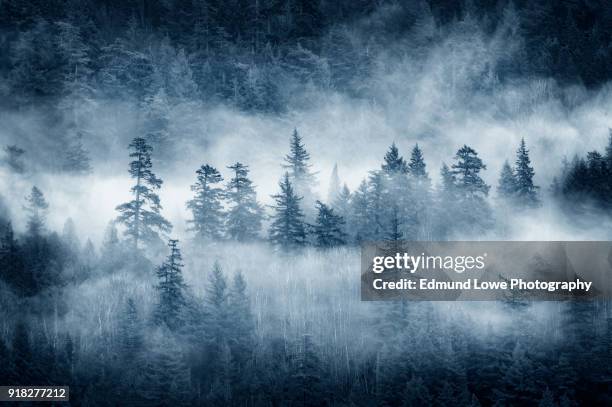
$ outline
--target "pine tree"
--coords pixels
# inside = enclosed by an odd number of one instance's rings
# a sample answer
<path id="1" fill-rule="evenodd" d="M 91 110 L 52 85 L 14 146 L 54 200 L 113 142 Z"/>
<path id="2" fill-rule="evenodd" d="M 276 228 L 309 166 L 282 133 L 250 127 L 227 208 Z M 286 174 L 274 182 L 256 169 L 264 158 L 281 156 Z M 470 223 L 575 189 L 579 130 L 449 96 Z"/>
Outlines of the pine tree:
<path id="1" fill-rule="evenodd" d="M 297 196 L 290 181 L 288 172 L 287 172 L 279 184 L 281 192 L 271 197 L 275 200 L 273 221 L 270 227 L 270 240 L 276 245 L 286 250 L 296 248 L 304 245 L 306 238 L 305 225 L 303 221 L 304 216 L 300 208 L 300 202 L 302 198 Z"/>
<path id="2" fill-rule="evenodd" d="M 314 232 L 316 239 L 316 246 L 322 248 L 330 248 L 342 245 L 346 243 L 345 236 L 343 229 L 345 223 L 343 217 L 335 214 L 333 209 L 321 202 L 317 200 L 316 205 L 318 212 L 315 225 L 314 226 Z"/>
<path id="3" fill-rule="evenodd" d="M 208 277 L 208 283 L 205 289 L 205 304 L 207 331 L 208 339 L 211 346 L 218 347 L 225 341 L 227 341 L 228 321 L 228 296 L 227 281 L 219 263 L 215 262 L 212 270 Z"/>
<path id="4" fill-rule="evenodd" d="M 82 140 L 83 134 L 79 132 L 69 141 L 66 149 L 62 169 L 67 172 L 75 174 L 88 174 L 92 172 L 91 161 L 88 151 L 84 148 Z"/>
<path id="5" fill-rule="evenodd" d="M 144 116 L 146 120 L 144 127 L 145 138 L 147 143 L 151 145 L 154 156 L 161 163 L 165 165 L 168 157 L 172 157 L 174 151 L 170 151 L 173 145 L 170 139 L 170 107 L 167 95 L 164 88 L 161 87 L 152 94 L 146 97 L 143 104 Z"/>
<path id="6" fill-rule="evenodd" d="M 305 207 L 309 209 L 315 200 L 313 192 L 315 181 L 315 174 L 311 172 L 310 155 L 306 149 L 301 137 L 295 128 L 290 139 L 290 153 L 286 155 L 283 167 L 287 170 L 292 184 L 297 194 L 305 200 Z"/>
<path id="7" fill-rule="evenodd" d="M 409 161 L 408 168 L 409 172 L 415 180 L 422 181 L 428 179 L 428 174 L 426 170 L 426 166 L 422 152 L 417 143 L 411 153 L 410 163 Z"/>
<path id="8" fill-rule="evenodd" d="M 333 204 L 336 200 L 341 192 L 341 185 L 340 180 L 338 174 L 338 168 L 337 164 L 334 164 L 333 170 L 330 178 L 328 191 L 327 202 L 329 204 Z"/>
<path id="9" fill-rule="evenodd" d="M 410 163 L 408 165 L 410 177 L 412 194 L 411 199 L 413 208 L 416 233 L 415 238 L 419 240 L 431 240 L 432 228 L 432 200 L 431 181 L 426 169 L 426 165 L 422 151 L 417 143 L 411 153 Z"/>
<path id="10" fill-rule="evenodd" d="M 518 202 L 522 205 L 529 207 L 539 206 L 539 199 L 537 195 L 537 191 L 538 187 L 534 185 L 533 180 L 534 174 L 534 170 L 531 166 L 531 162 L 528 153 L 530 152 L 526 147 L 525 140 L 521 139 L 520 147 L 517 151 L 516 168 L 516 191 Z"/>
<path id="11" fill-rule="evenodd" d="M 515 199 L 517 190 L 515 174 L 507 160 L 503 166 L 501 172 L 497 189 L 498 195 L 501 199 L 506 201 L 511 202 Z"/>
<path id="12" fill-rule="evenodd" d="M 226 220 L 226 229 L 228 238 L 239 241 L 249 241 L 257 239 L 261 230 L 261 224 L 263 217 L 263 209 L 257 201 L 256 193 L 253 183 L 248 177 L 249 167 L 239 162 L 237 162 L 228 168 L 234 171 L 234 175 L 227 185 L 225 193 L 225 196 L 229 204 Z"/>
<path id="13" fill-rule="evenodd" d="M 159 296 L 159 300 L 155 312 L 155 319 L 158 324 L 164 324 L 173 331 L 183 324 L 183 312 L 185 304 L 185 298 L 184 291 L 186 287 L 182 275 L 182 257 L 178 245 L 178 240 L 170 239 L 168 245 L 170 249 L 170 253 L 164 263 L 158 267 L 156 272 L 159 282 L 156 287 Z"/>
<path id="14" fill-rule="evenodd" d="M 488 230 L 492 225 L 493 222 L 491 209 L 487 201 L 488 192 L 490 188 L 479 175 L 481 171 L 487 168 L 478 156 L 475 150 L 467 146 L 463 146 L 457 153 L 455 157 L 456 163 L 452 165 L 451 175 L 455 185 L 451 187 L 455 190 L 456 202 L 450 202 L 449 209 L 451 209 L 452 223 L 457 231 L 459 231 L 463 234 L 469 233 L 481 234 Z"/>
<path id="15" fill-rule="evenodd" d="M 149 242 L 160 241 L 160 233 L 168 233 L 173 226 L 160 214 L 161 206 L 159 196 L 154 192 L 162 186 L 162 180 L 152 172 L 151 154 L 152 148 L 143 138 L 137 137 L 128 146 L 133 149 L 129 156 L 135 159 L 130 164 L 129 173 L 137 182 L 130 190 L 136 199 L 118 206 L 115 209 L 121 213 L 116 220 L 126 226 L 125 235 L 131 238 L 136 249 L 140 241 Z"/>
<path id="16" fill-rule="evenodd" d="M 456 180 L 458 191 L 465 197 L 469 197 L 478 196 L 482 197 L 488 195 L 489 188 L 479 174 L 482 170 L 486 170 L 486 166 L 478 156 L 477 152 L 469 146 L 465 145 L 458 150 L 455 157 L 456 163 L 451 166 L 453 175 Z"/>
<path id="17" fill-rule="evenodd" d="M 222 189 L 214 186 L 222 181 L 222 176 L 215 168 L 209 165 L 204 165 L 196 171 L 197 175 L 197 180 L 195 184 L 191 186 L 191 190 L 195 192 L 195 197 L 191 200 L 187 202 L 187 207 L 192 211 L 193 219 L 188 221 L 191 225 L 188 230 L 194 231 L 197 239 L 218 239 L 222 237 L 223 229 L 223 207 L 221 202 L 223 195 Z"/>
<path id="18" fill-rule="evenodd" d="M 341 216 L 345 219 L 347 219 L 350 213 L 351 193 L 347 185 L 345 183 L 337 196 L 335 201 L 331 202 L 331 207 L 333 207 L 337 214 Z"/>
<path id="19" fill-rule="evenodd" d="M 408 166 L 402 156 L 400 156 L 399 151 L 395 143 L 392 143 L 384 158 L 384 162 L 381 167 L 384 172 L 389 175 L 402 174 L 407 174 L 409 171 Z"/>
<path id="20" fill-rule="evenodd" d="M 44 231 L 46 220 L 46 214 L 49 206 L 42 192 L 35 186 L 33 186 L 30 195 L 26 197 L 27 205 L 25 209 L 28 213 L 27 229 L 30 236 L 38 236 Z"/>

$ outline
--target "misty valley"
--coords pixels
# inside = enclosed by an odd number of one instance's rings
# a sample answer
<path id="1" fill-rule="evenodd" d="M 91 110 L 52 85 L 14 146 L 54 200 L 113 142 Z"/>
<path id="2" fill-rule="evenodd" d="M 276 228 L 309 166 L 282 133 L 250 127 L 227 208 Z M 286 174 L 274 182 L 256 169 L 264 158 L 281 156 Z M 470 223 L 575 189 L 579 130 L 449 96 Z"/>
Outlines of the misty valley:
<path id="1" fill-rule="evenodd" d="M 0 0 L 0 386 L 69 386 L 69 401 L 52 404 L 83 406 L 511 406 L 568 407 L 612 404 L 612 309 L 608 300 L 528 301 L 517 292 L 502 301 L 361 301 L 361 243 L 379 241 L 391 248 L 380 256 L 380 271 L 399 258 L 392 249 L 407 241 L 607 241 L 612 239 L 612 89 L 609 82 L 612 63 L 612 7 L 604 1 L 500 0 L 495 1 L 203 0 L 125 1 L 103 0 Z M 448 257 L 450 271 L 468 275 L 486 264 L 486 255 Z M 480 289 L 500 289 L 518 282 L 473 280 Z M 555 265 L 537 263 L 538 270 Z"/>

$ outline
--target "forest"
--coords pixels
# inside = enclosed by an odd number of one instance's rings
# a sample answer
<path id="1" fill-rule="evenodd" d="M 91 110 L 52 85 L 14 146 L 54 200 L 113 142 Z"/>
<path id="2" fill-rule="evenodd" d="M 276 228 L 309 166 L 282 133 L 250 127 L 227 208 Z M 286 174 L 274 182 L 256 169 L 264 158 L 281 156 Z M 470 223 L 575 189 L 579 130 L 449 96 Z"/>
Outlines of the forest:
<path id="1" fill-rule="evenodd" d="M 413 1 L 193 0 L 125 1 L 99 0 L 0 0 L 0 385 L 70 385 L 70 405 L 184 406 L 560 406 L 612 404 L 612 310 L 608 301 L 529 302 L 515 299 L 493 302 L 360 301 L 360 244 L 366 242 L 461 240 L 610 240 L 612 219 L 612 94 L 609 82 L 612 65 L 612 8 L 604 1 L 419 0 Z"/>

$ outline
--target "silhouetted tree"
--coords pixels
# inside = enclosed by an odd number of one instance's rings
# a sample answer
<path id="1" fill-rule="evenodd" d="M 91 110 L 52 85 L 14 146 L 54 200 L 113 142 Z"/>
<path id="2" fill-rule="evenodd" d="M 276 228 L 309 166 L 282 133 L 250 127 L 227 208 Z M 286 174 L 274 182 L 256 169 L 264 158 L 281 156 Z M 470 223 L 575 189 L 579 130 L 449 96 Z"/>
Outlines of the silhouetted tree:
<path id="1" fill-rule="evenodd" d="M 136 180 L 136 184 L 130 189 L 135 198 L 129 202 L 117 206 L 116 210 L 121 213 L 116 220 L 126 226 L 125 235 L 131 238 L 136 249 L 140 241 L 149 242 L 160 241 L 160 233 L 169 233 L 173 226 L 160 214 L 161 208 L 159 196 L 154 192 L 161 188 L 162 182 L 152 171 L 151 153 L 152 147 L 142 138 L 137 137 L 128 146 L 133 150 L 129 156 L 135 159 L 130 163 L 129 172 L 132 178 Z"/>

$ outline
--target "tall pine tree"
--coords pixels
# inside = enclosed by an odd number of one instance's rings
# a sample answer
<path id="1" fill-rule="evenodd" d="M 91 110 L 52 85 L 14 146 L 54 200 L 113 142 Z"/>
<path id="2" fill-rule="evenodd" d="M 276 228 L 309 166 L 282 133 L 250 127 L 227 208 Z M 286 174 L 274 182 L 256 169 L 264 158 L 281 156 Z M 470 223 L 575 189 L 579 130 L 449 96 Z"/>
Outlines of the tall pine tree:
<path id="1" fill-rule="evenodd" d="M 530 161 L 529 154 L 524 138 L 522 137 L 520 145 L 517 151 L 516 166 L 515 174 L 516 180 L 516 194 L 518 202 L 520 205 L 528 207 L 534 207 L 539 205 L 539 200 L 537 192 L 538 187 L 534 185 L 533 178 L 535 173 Z"/>
<path id="2" fill-rule="evenodd" d="M 225 196 L 229 204 L 229 208 L 226 219 L 226 229 L 227 235 L 230 239 L 240 241 L 250 241 L 258 238 L 261 228 L 261 224 L 263 217 L 263 209 L 257 201 L 256 193 L 253 183 L 248 177 L 249 167 L 239 162 L 227 167 L 234 171 L 234 175 L 227 185 L 225 193 Z"/>
<path id="3" fill-rule="evenodd" d="M 286 250 L 292 249 L 305 245 L 306 239 L 305 224 L 303 220 L 304 216 L 300 207 L 300 201 L 303 199 L 295 193 L 289 177 L 289 173 L 285 173 L 284 177 L 279 184 L 280 192 L 272 197 L 275 201 L 274 210 L 273 221 L 270 227 L 270 240 L 276 245 Z"/>
<path id="4" fill-rule="evenodd" d="M 345 222 L 342 216 L 335 214 L 333 209 L 318 200 L 316 206 L 318 212 L 314 229 L 317 247 L 324 248 L 330 248 L 339 246 L 345 244 L 345 234 L 343 229 Z"/>
<path id="5" fill-rule="evenodd" d="M 159 196 L 154 192 L 161 188 L 163 181 L 153 173 L 151 157 L 152 148 L 143 138 L 137 137 L 128 146 L 133 150 L 129 156 L 135 159 L 130 163 L 129 173 L 136 183 L 131 189 L 134 199 L 115 208 L 121 213 L 116 220 L 126 226 L 125 234 L 131 238 L 136 249 L 140 241 L 151 242 L 160 241 L 160 233 L 169 233 L 173 225 L 160 214 L 161 208 Z"/>
<path id="6" fill-rule="evenodd" d="M 298 195 L 304 199 L 306 208 L 314 207 L 315 197 L 313 191 L 315 180 L 315 175 L 311 170 L 310 155 L 306 149 L 301 137 L 295 128 L 290 139 L 290 152 L 285 157 L 285 163 L 283 166 L 288 172 L 293 187 Z"/>
<path id="7" fill-rule="evenodd" d="M 197 239 L 218 239 L 222 237 L 224 216 L 222 202 L 223 194 L 223 190 L 215 185 L 223 180 L 220 173 L 213 167 L 209 165 L 204 165 L 196 171 L 197 177 L 196 183 L 191 186 L 191 190 L 195 192 L 195 197 L 191 200 L 187 202 L 187 206 L 192 212 L 193 219 L 189 220 L 190 226 L 189 230 L 194 231 Z"/>
<path id="8" fill-rule="evenodd" d="M 26 197 L 27 204 L 25 208 L 28 213 L 27 226 L 28 234 L 31 236 L 39 236 L 43 231 L 45 227 L 47 210 L 49 206 L 41 190 L 33 185 L 30 195 Z"/>
<path id="9" fill-rule="evenodd" d="M 183 312 L 185 304 L 185 298 L 184 291 L 186 286 L 183 280 L 182 271 L 183 266 L 181 253 L 178 247 L 178 240 L 170 239 L 168 245 L 170 249 L 170 253 L 164 263 L 158 267 L 156 272 L 159 282 L 156 287 L 159 297 L 158 303 L 154 314 L 155 320 L 158 324 L 164 324 L 173 331 L 183 324 Z"/>

